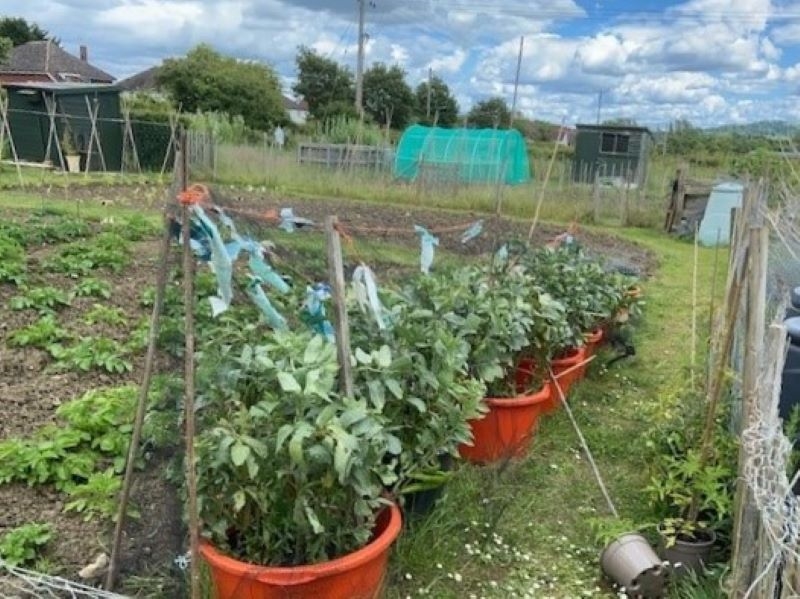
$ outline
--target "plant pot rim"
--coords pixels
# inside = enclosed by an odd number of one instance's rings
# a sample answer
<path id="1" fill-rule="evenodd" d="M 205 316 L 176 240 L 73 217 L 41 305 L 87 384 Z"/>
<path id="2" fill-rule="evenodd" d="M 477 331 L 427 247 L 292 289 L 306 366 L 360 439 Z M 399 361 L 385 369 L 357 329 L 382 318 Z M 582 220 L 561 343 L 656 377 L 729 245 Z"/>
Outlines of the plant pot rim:
<path id="1" fill-rule="evenodd" d="M 708 538 L 704 540 L 688 540 L 682 539 L 679 535 L 675 535 L 675 546 L 694 547 L 707 547 L 711 546 L 716 542 L 717 538 L 716 532 L 712 529 L 699 527 L 695 530 Z M 657 530 L 663 539 L 666 540 L 666 536 L 661 527 L 661 525 L 658 525 Z"/>
<path id="2" fill-rule="evenodd" d="M 564 357 L 555 357 L 551 359 L 551 364 L 555 366 L 558 365 L 572 365 L 584 359 L 586 349 L 584 345 L 579 347 L 574 347 L 563 350 Z"/>
<path id="3" fill-rule="evenodd" d="M 402 526 L 402 517 L 401 510 L 394 502 L 379 512 L 379 518 L 388 511 L 388 521 L 379 534 L 364 546 L 350 553 L 321 563 L 293 566 L 268 566 L 249 563 L 224 554 L 215 548 L 208 540 L 201 538 L 199 548 L 200 553 L 212 566 L 236 575 L 256 579 L 283 586 L 299 586 L 315 579 L 325 578 L 356 569 L 373 560 L 388 550 L 400 533 Z"/>
<path id="4" fill-rule="evenodd" d="M 595 343 L 599 342 L 602 338 L 604 334 L 602 326 L 598 326 L 589 331 L 584 333 L 584 338 L 587 343 Z"/>
<path id="5" fill-rule="evenodd" d="M 604 554 L 616 543 L 620 542 L 626 537 L 634 537 L 650 546 L 650 544 L 646 537 L 639 532 L 634 530 L 626 532 L 616 535 L 614 539 L 606 543 L 603 548 L 600 554 L 600 558 L 601 562 Z"/>
<path id="6" fill-rule="evenodd" d="M 509 408 L 510 407 L 523 407 L 545 402 L 550 398 L 551 391 L 550 382 L 544 382 L 542 387 L 537 391 L 505 398 L 501 397 L 486 397 L 485 402 L 491 407 Z"/>

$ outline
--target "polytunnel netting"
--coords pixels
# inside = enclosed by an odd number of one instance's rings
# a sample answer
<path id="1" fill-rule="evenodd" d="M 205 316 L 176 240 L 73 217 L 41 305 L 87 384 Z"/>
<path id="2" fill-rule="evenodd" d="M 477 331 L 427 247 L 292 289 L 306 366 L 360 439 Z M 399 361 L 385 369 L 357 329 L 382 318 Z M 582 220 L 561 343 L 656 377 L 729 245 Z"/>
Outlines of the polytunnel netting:
<path id="1" fill-rule="evenodd" d="M 530 181 L 531 175 L 525 140 L 517 130 L 487 129 L 448 129 L 413 125 L 404 132 L 398 145 L 395 161 L 395 177 L 412 182 L 421 176 L 441 182 L 522 184 Z"/>

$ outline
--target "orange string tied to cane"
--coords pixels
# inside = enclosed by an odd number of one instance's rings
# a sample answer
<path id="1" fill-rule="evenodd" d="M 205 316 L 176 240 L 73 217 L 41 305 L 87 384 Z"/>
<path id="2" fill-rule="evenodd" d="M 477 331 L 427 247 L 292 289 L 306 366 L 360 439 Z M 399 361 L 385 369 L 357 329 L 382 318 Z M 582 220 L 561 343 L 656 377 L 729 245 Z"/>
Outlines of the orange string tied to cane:
<path id="1" fill-rule="evenodd" d="M 207 201 L 210 197 L 210 193 L 207 187 L 202 184 L 194 184 L 178 194 L 178 199 L 181 204 L 187 206 L 201 204 Z"/>

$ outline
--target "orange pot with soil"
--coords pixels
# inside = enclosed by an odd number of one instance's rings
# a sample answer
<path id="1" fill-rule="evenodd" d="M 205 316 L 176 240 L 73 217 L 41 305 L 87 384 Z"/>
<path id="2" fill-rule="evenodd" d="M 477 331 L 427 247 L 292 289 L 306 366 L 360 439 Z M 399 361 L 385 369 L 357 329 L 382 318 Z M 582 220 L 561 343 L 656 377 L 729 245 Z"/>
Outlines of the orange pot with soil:
<path id="1" fill-rule="evenodd" d="M 560 357 L 551 360 L 551 365 L 553 373 L 565 396 L 567 396 L 573 384 L 585 376 L 586 364 L 580 365 L 587 360 L 587 351 L 585 346 L 578 348 L 572 348 L 563 353 Z M 553 393 L 556 399 L 556 405 L 560 405 L 557 390 L 553 389 Z"/>
<path id="2" fill-rule="evenodd" d="M 604 332 L 602 328 L 598 327 L 591 332 L 584 335 L 586 352 L 586 358 L 593 356 L 602 342 L 604 337 Z"/>
<path id="3" fill-rule="evenodd" d="M 373 538 L 368 544 L 352 553 L 323 563 L 292 567 L 269 567 L 242 562 L 221 553 L 206 541 L 201 541 L 200 553 L 210 567 L 215 599 L 377 599 L 382 593 L 391 546 L 401 531 L 402 519 L 399 507 L 392 505 L 382 511 L 377 520 Z"/>
<path id="4" fill-rule="evenodd" d="M 536 431 L 538 420 L 550 398 L 551 392 L 549 383 L 545 383 L 539 391 L 511 398 L 489 398 L 485 400 L 490 409 L 484 418 L 471 421 L 470 425 L 473 433 L 473 446 L 462 444 L 459 448 L 460 455 L 470 462 L 483 464 L 511 458 L 520 457 L 525 454 Z"/>

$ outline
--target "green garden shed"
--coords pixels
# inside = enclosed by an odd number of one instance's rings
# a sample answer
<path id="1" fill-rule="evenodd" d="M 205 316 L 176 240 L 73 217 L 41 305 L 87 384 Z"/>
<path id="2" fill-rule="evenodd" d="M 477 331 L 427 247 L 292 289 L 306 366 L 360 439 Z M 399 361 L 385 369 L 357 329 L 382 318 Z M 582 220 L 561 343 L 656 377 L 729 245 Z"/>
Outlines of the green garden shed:
<path id="1" fill-rule="evenodd" d="M 121 115 L 119 90 L 113 85 L 55 82 L 6 83 L 9 109 L 8 119 L 12 137 L 20 160 L 38 163 L 49 161 L 58 167 L 63 166 L 51 133 L 51 127 L 54 126 L 59 142 L 69 138 L 71 144 L 81 157 L 81 170 L 89 159 L 89 170 L 104 170 L 117 172 L 121 169 L 123 137 L 123 120 Z M 96 112 L 96 141 L 92 142 L 92 118 Z"/>
<path id="2" fill-rule="evenodd" d="M 447 182 L 476 183 L 495 183 L 501 181 L 509 185 L 523 184 L 531 180 L 531 174 L 525 141 L 518 130 L 486 129 L 451 129 L 413 125 L 404 132 L 399 142 L 396 154 L 394 173 L 397 178 L 408 181 L 414 181 L 420 176 L 426 179 L 434 179 Z"/>
<path id="3" fill-rule="evenodd" d="M 597 125 L 577 124 L 576 129 L 575 149 L 572 168 L 572 177 L 575 182 L 584 183 L 593 183 L 597 177 L 639 186 L 646 180 L 649 154 L 653 138 L 652 134 L 647 128 L 636 126 L 614 125 Z"/>

